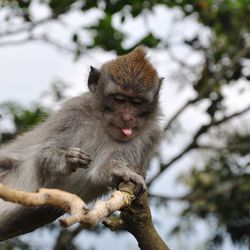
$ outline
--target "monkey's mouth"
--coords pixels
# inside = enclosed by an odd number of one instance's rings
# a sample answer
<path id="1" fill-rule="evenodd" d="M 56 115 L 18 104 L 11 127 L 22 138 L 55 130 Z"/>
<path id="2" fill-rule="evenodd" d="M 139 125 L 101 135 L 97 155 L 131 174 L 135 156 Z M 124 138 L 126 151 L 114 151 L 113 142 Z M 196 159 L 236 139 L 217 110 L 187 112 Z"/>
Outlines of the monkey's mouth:
<path id="1" fill-rule="evenodd" d="M 127 138 L 133 137 L 136 131 L 136 128 L 122 127 L 118 126 L 113 123 L 111 123 L 111 126 L 117 130 L 120 131 L 121 134 Z"/>
<path id="2" fill-rule="evenodd" d="M 120 128 L 121 132 L 126 136 L 128 137 L 132 136 L 134 131 L 133 130 L 132 128 Z"/>

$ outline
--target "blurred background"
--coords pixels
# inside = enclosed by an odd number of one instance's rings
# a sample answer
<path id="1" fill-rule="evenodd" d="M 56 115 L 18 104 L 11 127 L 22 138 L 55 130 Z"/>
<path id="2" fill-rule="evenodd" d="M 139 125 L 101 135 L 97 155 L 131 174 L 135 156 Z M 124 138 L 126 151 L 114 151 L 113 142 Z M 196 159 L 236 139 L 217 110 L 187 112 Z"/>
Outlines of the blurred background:
<path id="1" fill-rule="evenodd" d="M 173 250 L 203 250 L 207 249 L 244 250 L 250 249 L 250 86 L 250 2 L 246 0 L 201 0 L 193 1 L 179 0 L 139 1 L 97 0 L 0 0 L 0 140 L 3 144 L 43 120 L 54 110 L 58 109 L 63 101 L 87 90 L 86 82 L 90 65 L 97 67 L 116 56 L 129 52 L 138 45 L 146 45 L 151 62 L 165 79 L 160 98 L 163 114 L 161 122 L 165 135 L 157 153 L 150 163 L 147 180 L 154 221 L 158 231 Z M 135 239 L 128 233 L 115 233 L 101 225 L 89 231 L 73 227 L 63 231 L 56 222 L 32 233 L 0 243 L 0 250 L 19 249 L 75 250 L 138 249 Z"/>

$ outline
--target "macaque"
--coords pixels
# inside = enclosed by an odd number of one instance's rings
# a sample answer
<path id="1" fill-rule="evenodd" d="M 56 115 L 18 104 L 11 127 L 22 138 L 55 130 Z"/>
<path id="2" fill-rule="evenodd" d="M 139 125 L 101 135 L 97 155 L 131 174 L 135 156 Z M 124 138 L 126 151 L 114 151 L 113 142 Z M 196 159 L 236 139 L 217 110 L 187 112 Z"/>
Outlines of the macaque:
<path id="1" fill-rule="evenodd" d="M 133 182 L 136 187 L 136 196 L 146 191 L 145 178 L 145 170 L 161 136 L 161 130 L 158 123 L 160 112 L 158 100 L 162 80 L 148 60 L 143 47 L 139 47 L 127 54 L 105 63 L 99 70 L 91 66 L 88 81 L 89 92 L 71 99 L 65 103 L 61 109 L 53 114 L 45 121 L 0 149 L 0 181 L 5 185 L 21 190 L 34 191 L 41 187 L 62 189 L 76 194 L 82 198 L 85 202 L 89 202 L 108 192 L 111 188 L 115 188 L 122 182 Z M 61 215 L 61 211 L 47 206 L 31 208 L 6 202 L 0 199 L 0 240 L 7 239 L 12 231 L 16 235 L 31 231 L 40 226 L 54 220 Z"/>

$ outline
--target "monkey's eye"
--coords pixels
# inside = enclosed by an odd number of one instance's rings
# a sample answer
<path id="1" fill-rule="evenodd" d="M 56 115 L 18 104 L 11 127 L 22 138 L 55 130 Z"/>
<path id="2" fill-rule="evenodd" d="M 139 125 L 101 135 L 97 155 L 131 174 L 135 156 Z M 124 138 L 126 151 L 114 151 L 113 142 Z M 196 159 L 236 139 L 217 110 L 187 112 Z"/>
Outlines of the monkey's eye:
<path id="1" fill-rule="evenodd" d="M 133 104 L 137 104 L 138 105 L 143 103 L 144 101 L 142 98 L 138 97 L 133 97 L 135 98 L 131 98 L 132 105 Z"/>
<path id="2" fill-rule="evenodd" d="M 137 115 L 141 118 L 144 118 L 150 115 L 151 113 L 151 111 L 149 110 L 145 110 L 147 111 L 143 111 Z"/>
<path id="3" fill-rule="evenodd" d="M 122 103 L 126 101 L 126 100 L 125 96 L 124 96 L 120 94 L 117 94 L 113 95 L 114 100 L 117 102 Z"/>

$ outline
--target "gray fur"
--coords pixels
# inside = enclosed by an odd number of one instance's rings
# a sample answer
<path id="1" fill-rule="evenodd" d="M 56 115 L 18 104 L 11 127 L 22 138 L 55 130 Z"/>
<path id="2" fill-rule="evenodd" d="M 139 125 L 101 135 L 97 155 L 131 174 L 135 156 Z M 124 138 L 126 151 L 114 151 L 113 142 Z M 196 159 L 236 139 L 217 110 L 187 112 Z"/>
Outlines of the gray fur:
<path id="1" fill-rule="evenodd" d="M 127 142 L 115 142 L 104 130 L 102 113 L 97 106 L 97 102 L 93 93 L 89 92 L 68 101 L 59 111 L 54 114 L 43 123 L 32 130 L 20 136 L 12 142 L 0 148 L 0 160 L 7 156 L 19 163 L 17 166 L 10 169 L 6 175 L 0 176 L 0 181 L 4 184 L 21 190 L 34 191 L 41 187 L 57 188 L 72 192 L 80 196 L 84 201 L 89 202 L 108 191 L 109 186 L 114 188 L 116 184 L 114 180 L 117 175 L 119 182 L 119 177 L 124 176 L 123 180 L 132 180 L 137 184 L 145 185 L 141 176 L 137 174 L 145 175 L 145 166 L 147 166 L 150 158 L 161 136 L 161 131 L 158 125 L 158 111 L 154 113 L 148 121 L 140 135 Z M 0 199 L 0 240 L 4 240 L 14 233 L 16 235 L 33 230 L 37 227 L 50 221 L 61 215 L 61 211 L 49 208 L 26 208 L 6 202 Z M 81 152 L 81 157 L 86 161 L 83 168 L 72 167 L 75 163 L 68 163 L 66 155 L 71 148 L 78 148 Z M 37 222 L 31 228 L 29 218 L 32 218 Z M 88 154 L 92 160 L 88 167 Z"/>

